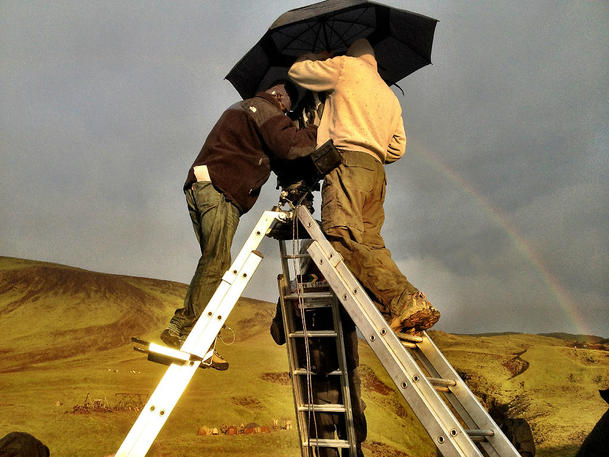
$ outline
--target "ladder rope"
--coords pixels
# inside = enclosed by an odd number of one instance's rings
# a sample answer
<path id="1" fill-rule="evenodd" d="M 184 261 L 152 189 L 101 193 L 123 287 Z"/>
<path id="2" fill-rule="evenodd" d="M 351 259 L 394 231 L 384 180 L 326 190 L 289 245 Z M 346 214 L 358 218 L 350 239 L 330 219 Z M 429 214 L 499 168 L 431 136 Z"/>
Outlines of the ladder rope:
<path id="1" fill-rule="evenodd" d="M 226 342 L 221 332 L 219 333 L 217 338 L 219 338 L 223 343 L 224 344 L 228 346 L 232 345 L 235 342 L 236 338 L 236 333 L 234 329 L 233 328 L 226 325 L 224 327 L 230 331 L 232 335 L 232 341 L 228 342 Z"/>
<path id="2" fill-rule="evenodd" d="M 303 290 L 302 274 L 300 262 L 292 261 L 295 275 L 296 292 L 298 299 L 298 304 L 303 328 L 305 352 L 306 369 L 307 411 L 308 419 L 307 428 L 307 444 L 310 445 L 310 441 L 311 417 L 313 424 L 313 429 L 315 434 L 315 438 L 319 440 L 316 416 L 314 409 L 314 395 L 311 374 L 311 361 L 309 340 L 304 303 Z M 298 229 L 298 217 L 292 217 L 292 255 L 300 254 L 300 247 Z M 293 209 L 293 214 L 297 215 L 298 206 Z"/>

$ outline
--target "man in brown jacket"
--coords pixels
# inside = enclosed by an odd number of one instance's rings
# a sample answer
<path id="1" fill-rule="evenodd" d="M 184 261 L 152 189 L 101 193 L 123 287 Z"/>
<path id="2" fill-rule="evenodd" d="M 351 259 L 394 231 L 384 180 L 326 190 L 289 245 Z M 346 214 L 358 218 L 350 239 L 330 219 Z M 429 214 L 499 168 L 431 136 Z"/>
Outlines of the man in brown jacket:
<path id="1" fill-rule="evenodd" d="M 209 134 L 199 154 L 190 168 L 183 188 L 195 233 L 201 249 L 201 256 L 187 292 L 183 307 L 176 310 L 161 338 L 166 344 L 177 348 L 181 346 L 220 283 L 224 273 L 230 266 L 230 249 L 240 216 L 252 208 L 258 197 L 262 186 L 270 176 L 272 158 L 294 159 L 308 155 L 316 148 L 316 130 L 314 126 L 299 130 L 285 114 L 295 100 L 297 91 L 290 81 L 280 81 L 254 97 L 234 104 L 225 111 Z M 215 353 L 212 362 L 212 367 L 222 370 L 228 369 L 228 363 Z"/>

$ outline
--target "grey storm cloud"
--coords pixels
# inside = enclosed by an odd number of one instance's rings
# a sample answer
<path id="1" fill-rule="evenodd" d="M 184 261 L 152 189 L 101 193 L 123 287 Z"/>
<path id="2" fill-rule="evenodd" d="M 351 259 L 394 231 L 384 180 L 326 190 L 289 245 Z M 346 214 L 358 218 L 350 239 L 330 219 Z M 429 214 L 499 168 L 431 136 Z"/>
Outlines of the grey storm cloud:
<path id="1" fill-rule="evenodd" d="M 386 4 L 438 18 L 431 64 L 399 83 L 408 139 L 407 157 L 387 167 L 388 189 L 383 237 L 406 276 L 428 294 L 444 315 L 437 327 L 452 332 L 510 331 L 537 332 L 559 331 L 586 332 L 609 336 L 609 229 L 609 90 L 609 6 L 603 2 L 575 1 L 390 1 Z M 281 12 L 308 4 L 301 0 L 221 2 L 213 1 L 63 1 L 39 3 L 10 0 L 0 2 L 0 254 L 56 262 L 101 271 L 189 282 L 199 254 L 180 190 L 187 170 L 221 111 L 238 99 L 238 94 L 223 77 Z M 279 268 L 275 243 L 271 239 L 264 243 L 265 260 L 246 291 L 247 296 L 275 301 L 275 278 Z M 275 180 L 270 178 L 256 207 L 242 218 L 233 249 L 234 254 L 263 210 L 276 203 Z"/>

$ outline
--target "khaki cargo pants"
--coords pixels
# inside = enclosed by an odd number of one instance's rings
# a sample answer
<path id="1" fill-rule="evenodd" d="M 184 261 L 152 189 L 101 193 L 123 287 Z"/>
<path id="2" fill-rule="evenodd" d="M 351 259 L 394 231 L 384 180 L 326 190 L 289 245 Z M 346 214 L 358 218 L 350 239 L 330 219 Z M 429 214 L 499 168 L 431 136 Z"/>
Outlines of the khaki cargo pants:
<path id="1" fill-rule="evenodd" d="M 326 176 L 322 190 L 322 229 L 333 246 L 343 257 L 347 266 L 367 290 L 387 320 L 399 315 L 405 306 L 405 295 L 418 291 L 400 271 L 391 257 L 390 251 L 386 248 L 380 232 L 384 221 L 384 211 L 383 206 L 386 188 L 386 178 L 383 164 L 370 155 L 362 152 L 342 151 L 343 163 Z"/>

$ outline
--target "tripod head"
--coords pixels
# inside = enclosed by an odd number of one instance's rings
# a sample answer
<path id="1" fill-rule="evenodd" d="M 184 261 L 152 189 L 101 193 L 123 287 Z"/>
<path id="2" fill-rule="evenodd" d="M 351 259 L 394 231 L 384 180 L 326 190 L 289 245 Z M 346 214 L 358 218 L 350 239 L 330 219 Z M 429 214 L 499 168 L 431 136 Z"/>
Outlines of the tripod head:
<path id="1" fill-rule="evenodd" d="M 293 207 L 303 204 L 307 206 L 310 212 L 313 213 L 313 197 L 312 192 L 320 189 L 320 181 L 331 171 L 339 165 L 342 161 L 339 151 L 334 145 L 332 140 L 329 140 L 314 151 L 308 156 L 294 160 L 276 160 L 271 163 L 271 167 L 277 175 L 277 189 L 281 189 L 280 196 L 280 206 L 286 204 Z"/>

